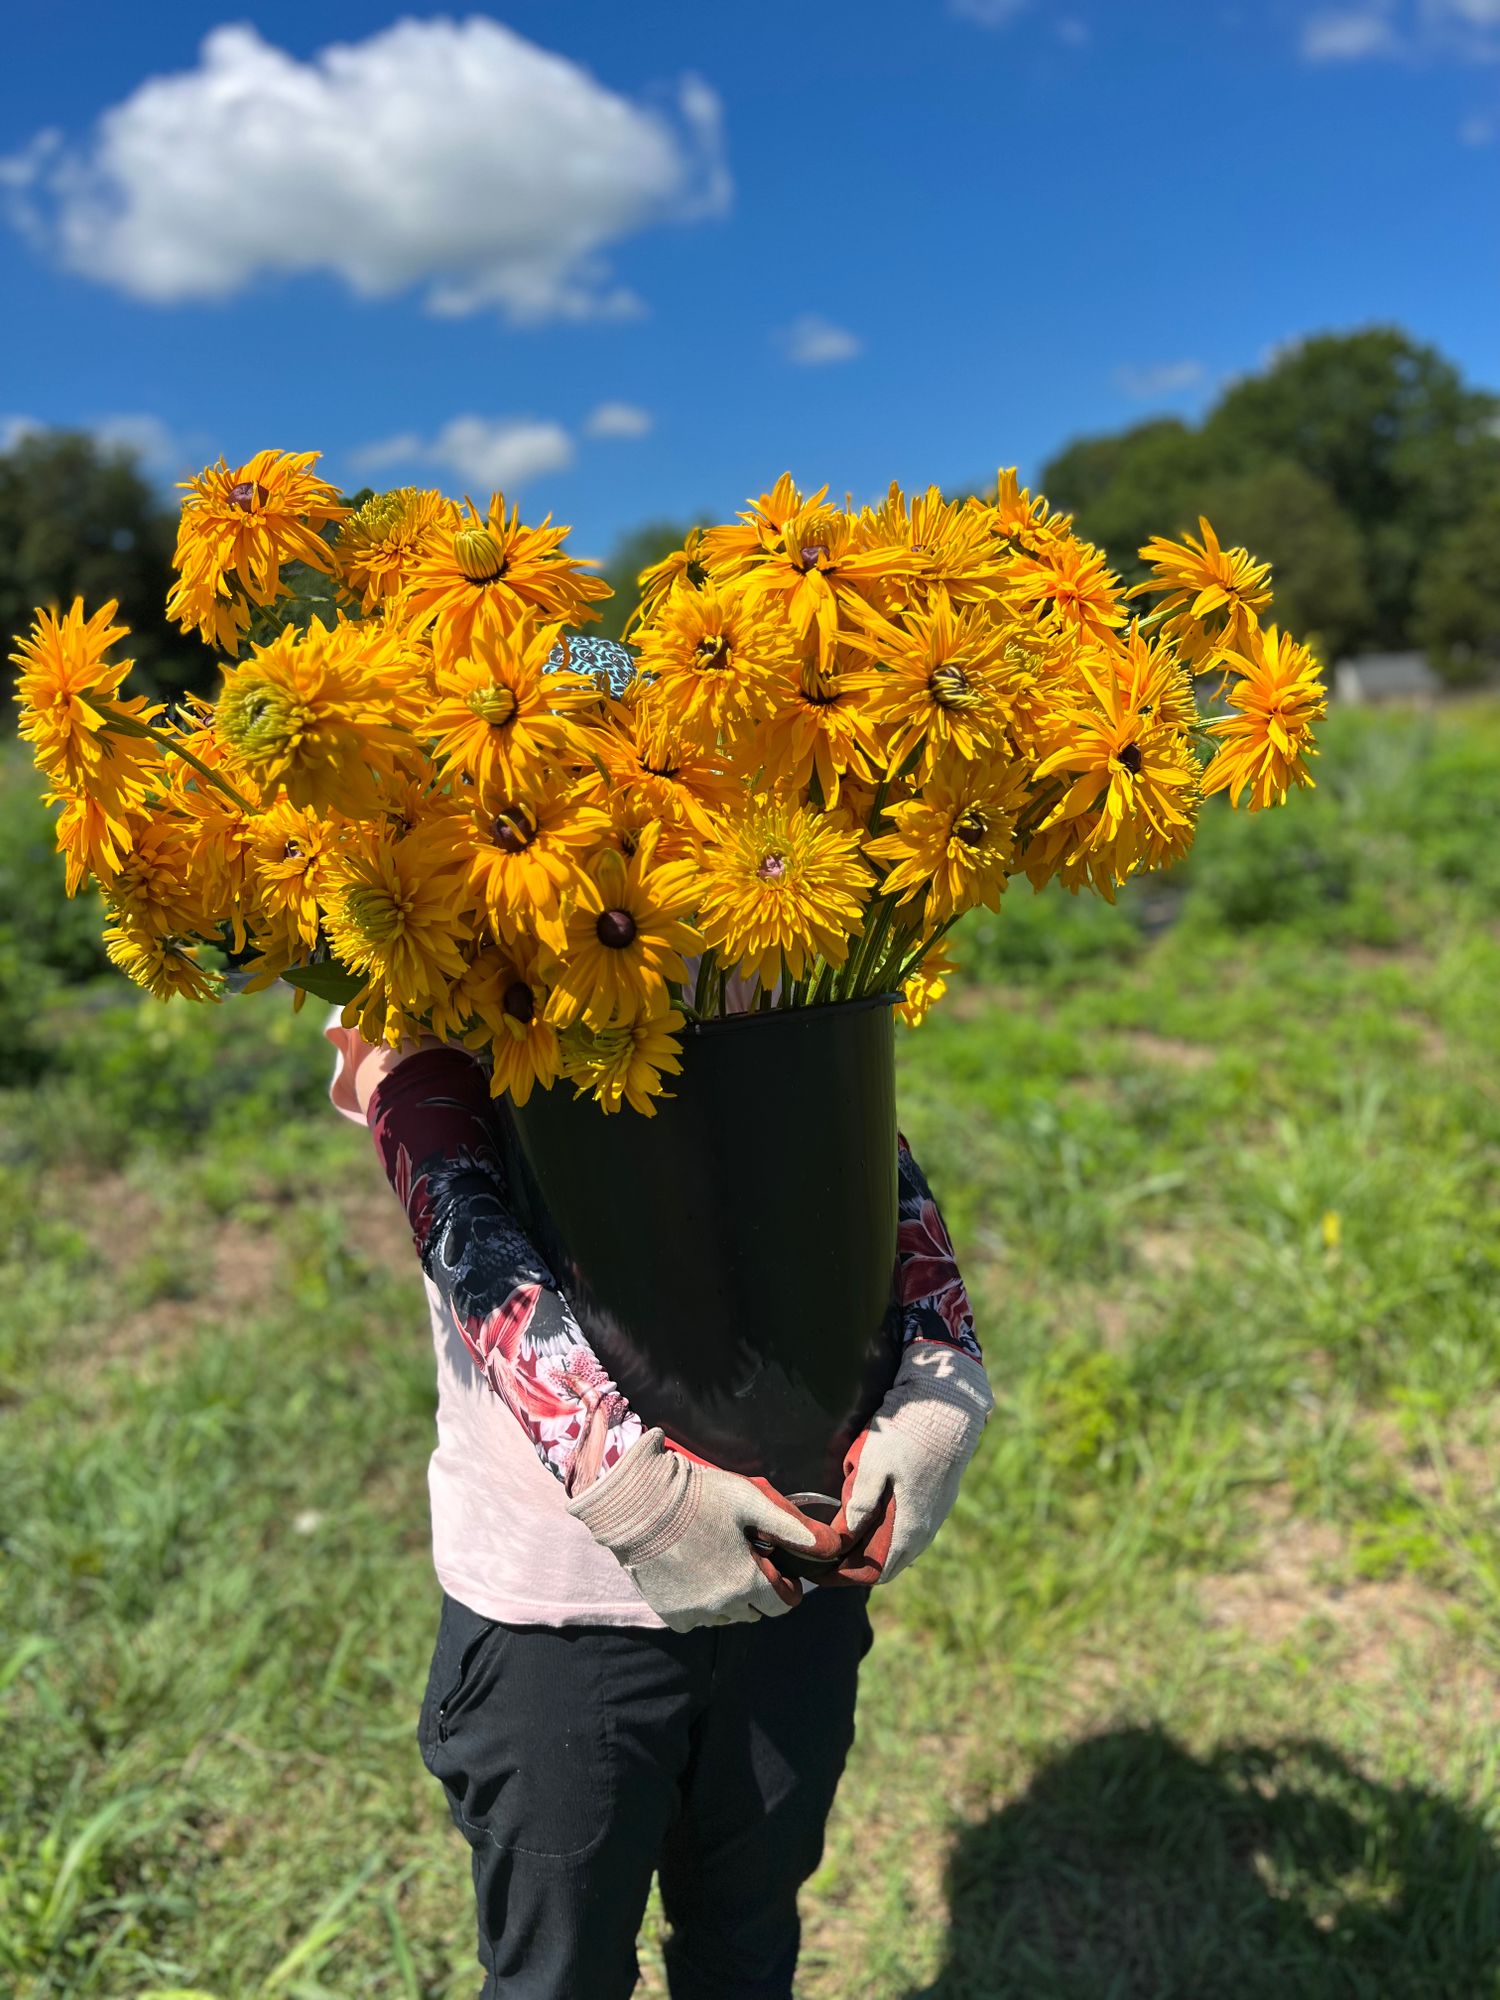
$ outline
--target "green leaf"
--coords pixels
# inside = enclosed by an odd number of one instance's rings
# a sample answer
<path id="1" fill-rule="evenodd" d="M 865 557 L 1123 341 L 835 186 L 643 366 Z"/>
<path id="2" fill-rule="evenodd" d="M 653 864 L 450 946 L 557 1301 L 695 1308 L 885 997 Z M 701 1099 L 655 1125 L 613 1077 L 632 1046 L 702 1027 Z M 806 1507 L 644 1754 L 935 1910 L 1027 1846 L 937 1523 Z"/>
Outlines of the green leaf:
<path id="1" fill-rule="evenodd" d="M 336 962 L 325 961 L 289 968 L 281 974 L 283 982 L 302 989 L 332 1004 L 345 1005 L 364 989 L 365 981 Z"/>

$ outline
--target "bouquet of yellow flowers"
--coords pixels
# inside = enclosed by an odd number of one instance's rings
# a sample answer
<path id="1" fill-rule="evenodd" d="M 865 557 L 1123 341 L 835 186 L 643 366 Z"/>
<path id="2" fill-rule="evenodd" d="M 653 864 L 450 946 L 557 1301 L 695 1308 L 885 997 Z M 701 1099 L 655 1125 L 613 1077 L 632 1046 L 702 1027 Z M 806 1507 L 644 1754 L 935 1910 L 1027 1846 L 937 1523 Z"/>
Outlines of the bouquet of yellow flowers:
<path id="1" fill-rule="evenodd" d="M 643 577 L 626 673 L 601 670 L 597 645 L 577 638 L 609 587 L 565 551 L 566 529 L 524 524 L 498 493 L 485 512 L 430 491 L 399 488 L 352 509 L 315 471 L 317 455 L 264 451 L 234 470 L 220 462 L 186 485 L 168 613 L 225 655 L 218 700 L 165 708 L 129 694 L 115 605 L 40 612 L 16 654 L 22 729 L 57 805 L 70 893 L 96 879 L 107 903 L 110 958 L 152 994 L 202 999 L 279 979 L 343 1004 L 345 1023 L 390 1044 L 430 1031 L 489 1056 L 493 1090 L 518 1103 L 564 1079 L 610 1112 L 627 1104 L 648 1115 L 680 1064 L 684 1026 L 737 1007 L 804 1008 L 888 994 L 912 1025 L 944 991 L 946 933 L 973 906 L 996 908 L 1013 877 L 1102 893 L 1187 851 L 1202 799 L 1222 789 L 1260 810 L 1304 783 L 1325 696 L 1309 650 L 1262 619 L 1270 604 L 1269 569 L 1212 533 L 1146 546 L 1147 579 L 1128 591 L 1068 521 L 1002 471 L 994 497 L 948 501 L 936 490 L 843 508 L 782 478 L 732 524 L 700 530 Z M 298 565 L 332 579 L 331 618 L 296 616 Z M 1194 677 L 1222 676 L 1222 712 L 1200 719 Z"/>

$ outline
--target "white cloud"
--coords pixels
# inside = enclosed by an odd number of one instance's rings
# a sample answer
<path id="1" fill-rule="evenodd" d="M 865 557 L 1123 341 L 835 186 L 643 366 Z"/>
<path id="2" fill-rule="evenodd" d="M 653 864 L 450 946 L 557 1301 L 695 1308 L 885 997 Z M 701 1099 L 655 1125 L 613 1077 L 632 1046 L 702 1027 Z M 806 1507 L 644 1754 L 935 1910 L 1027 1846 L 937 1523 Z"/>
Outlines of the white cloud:
<path id="1" fill-rule="evenodd" d="M 36 419 L 20 413 L 2 413 L 0 417 L 0 453 L 9 453 L 27 436 L 48 428 Z"/>
<path id="2" fill-rule="evenodd" d="M 950 0 L 950 11 L 958 17 L 970 20 L 986 28 L 996 28 L 1008 25 L 1026 9 L 1031 0 Z"/>
<path id="3" fill-rule="evenodd" d="M 68 151 L 44 133 L 0 166 L 13 218 L 74 269 L 151 303 L 230 298 L 261 277 L 331 271 L 361 297 L 382 298 L 419 288 L 430 310 L 454 315 L 494 306 L 515 322 L 631 313 L 640 303 L 612 280 L 603 253 L 616 242 L 654 223 L 722 215 L 730 199 L 719 98 L 701 79 L 685 77 L 657 104 L 636 103 L 493 19 L 404 19 L 360 42 L 328 45 L 305 63 L 266 42 L 250 25 L 219 26 L 205 39 L 195 69 L 149 79 L 102 116 L 84 148 Z"/>
<path id="4" fill-rule="evenodd" d="M 149 413 L 121 413 L 104 417 L 86 426 L 97 441 L 106 448 L 119 448 L 132 453 L 148 468 L 164 472 L 177 472 L 184 469 L 187 455 L 172 429 L 157 416 Z"/>
<path id="5" fill-rule="evenodd" d="M 512 492 L 539 477 L 571 466 L 575 456 L 574 440 L 560 424 L 534 419 L 487 419 L 472 414 L 452 418 L 430 439 L 410 431 L 365 446 L 350 456 L 360 471 L 371 472 L 395 465 L 429 465 L 455 475 L 482 505 L 494 491 Z"/>
<path id="6" fill-rule="evenodd" d="M 1459 137 L 1462 144 L 1472 147 L 1484 147 L 1495 143 L 1499 129 L 1494 119 L 1479 115 L 1466 117 L 1459 126 Z"/>
<path id="7" fill-rule="evenodd" d="M 606 439 L 635 439 L 647 435 L 653 427 L 653 420 L 649 412 L 635 405 L 617 401 L 601 403 L 586 418 L 582 427 L 585 437 Z"/>
<path id="8" fill-rule="evenodd" d="M 92 437 L 103 450 L 121 449 L 135 456 L 148 473 L 175 477 L 188 469 L 192 451 L 161 418 L 151 413 L 114 413 L 93 419 L 71 419 L 65 422 L 49 422 L 24 414 L 0 414 L 0 452 L 9 451 L 27 435 L 54 431 L 82 432 Z M 201 453 L 195 463 L 202 463 Z"/>
<path id="9" fill-rule="evenodd" d="M 813 366 L 838 363 L 853 359 L 862 352 L 863 344 L 858 336 L 817 314 L 804 314 L 776 337 L 789 359 L 796 365 Z"/>
<path id="10" fill-rule="evenodd" d="M 1203 386 L 1208 378 L 1208 372 L 1201 360 L 1184 359 L 1177 361 L 1145 365 L 1121 365 L 1115 372 L 1116 383 L 1126 395 L 1134 399 L 1168 398 Z"/>
<path id="11" fill-rule="evenodd" d="M 1376 57 L 1431 59 L 1451 58 L 1472 63 L 1500 60 L 1500 0 L 1351 0 L 1348 5 L 1315 9 L 1302 24 L 1301 53 L 1312 62 L 1354 61 Z"/>
<path id="12" fill-rule="evenodd" d="M 1373 4 L 1333 11 L 1319 11 L 1304 23 L 1301 40 L 1301 51 L 1306 61 L 1317 62 L 1360 60 L 1375 55 L 1395 53 L 1401 45 L 1390 16 L 1390 7 L 1381 0 L 1373 0 Z"/>

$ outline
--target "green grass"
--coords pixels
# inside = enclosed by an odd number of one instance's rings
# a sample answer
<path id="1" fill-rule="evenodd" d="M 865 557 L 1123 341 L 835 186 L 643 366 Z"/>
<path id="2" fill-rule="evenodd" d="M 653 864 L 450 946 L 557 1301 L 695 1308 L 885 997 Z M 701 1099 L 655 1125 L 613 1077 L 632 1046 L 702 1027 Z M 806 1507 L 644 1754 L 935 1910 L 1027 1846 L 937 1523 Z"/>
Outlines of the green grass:
<path id="1" fill-rule="evenodd" d="M 942 1197 L 974 1291 L 1000 1408 L 939 1546 L 876 1603 L 858 1743 L 806 1908 L 806 2000 L 1200 2000 L 1217 1995 L 1464 2000 L 1500 1990 L 1500 714 L 1478 707 L 1441 718 L 1339 718 L 1316 795 L 1258 823 L 1212 814 L 1189 871 L 1105 905 L 1029 896 L 972 928 L 967 981 L 902 1050 L 902 1118 Z M 318 1023 L 265 1001 L 210 1013 L 157 1009 L 71 978 L 77 934 L 26 918 L 34 1058 L 0 1103 L 0 1987 L 27 2000 L 179 1993 L 444 1999 L 474 1990 L 467 1862 L 412 1739 L 437 1609 L 425 1543 L 431 1359 L 409 1246 L 364 1142 L 324 1109 Z M 643 1991 L 661 1994 L 650 1918 Z"/>

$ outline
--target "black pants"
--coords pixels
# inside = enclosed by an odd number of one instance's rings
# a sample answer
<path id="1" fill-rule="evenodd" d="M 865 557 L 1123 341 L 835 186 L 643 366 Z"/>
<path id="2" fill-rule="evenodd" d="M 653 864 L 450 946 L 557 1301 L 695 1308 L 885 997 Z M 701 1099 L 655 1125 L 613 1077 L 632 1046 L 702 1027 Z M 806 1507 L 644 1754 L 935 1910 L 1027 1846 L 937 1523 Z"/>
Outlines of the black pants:
<path id="1" fill-rule="evenodd" d="M 471 1844 L 485 1999 L 612 2000 L 631 1993 L 637 1976 L 635 1941 L 655 1869 L 671 1931 L 666 1953 L 672 2000 L 789 2000 L 799 1943 L 796 1891 L 820 1860 L 826 1819 L 853 1735 L 857 1670 L 871 1639 L 865 1591 L 816 1591 L 784 1618 L 680 1634 L 643 1629 L 517 1627 L 486 1620 L 446 1598 L 418 1734 L 425 1763 L 445 1787 L 452 1816 Z"/>

